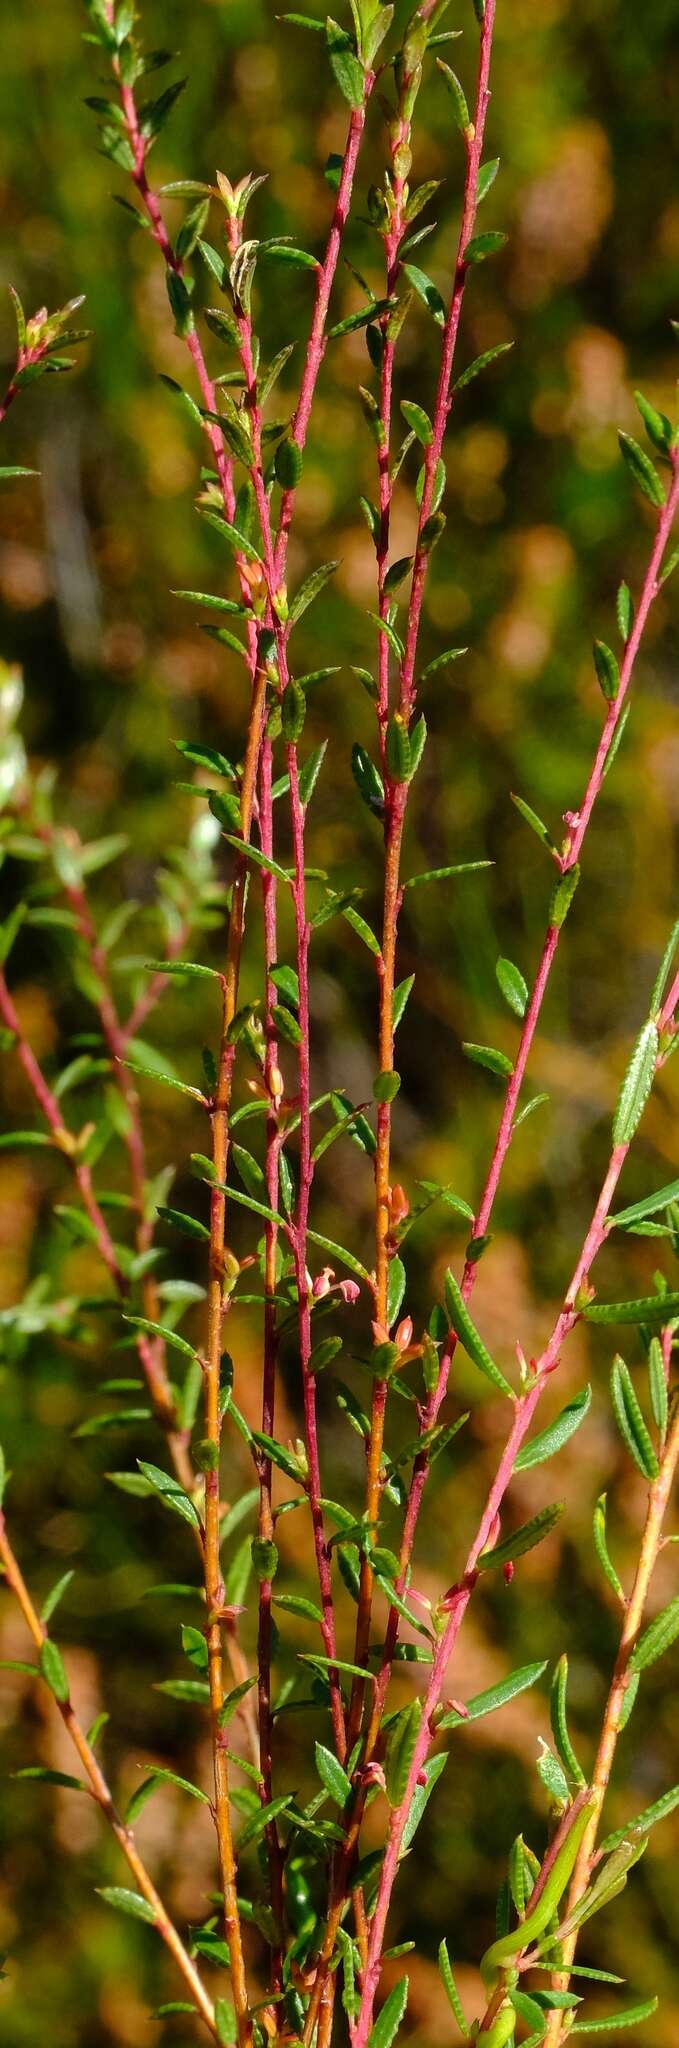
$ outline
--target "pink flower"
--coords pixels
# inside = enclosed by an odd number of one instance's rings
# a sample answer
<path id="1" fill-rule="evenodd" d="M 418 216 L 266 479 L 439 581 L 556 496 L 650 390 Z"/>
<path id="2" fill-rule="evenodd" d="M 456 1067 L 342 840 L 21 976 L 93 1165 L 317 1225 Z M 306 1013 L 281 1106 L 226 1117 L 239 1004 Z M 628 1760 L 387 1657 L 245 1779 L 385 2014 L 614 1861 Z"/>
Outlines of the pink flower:
<path id="1" fill-rule="evenodd" d="M 338 1291 L 347 1305 L 353 1305 L 358 1299 L 360 1295 L 360 1287 L 357 1281 L 349 1279 L 345 1279 L 339 1283 Z"/>

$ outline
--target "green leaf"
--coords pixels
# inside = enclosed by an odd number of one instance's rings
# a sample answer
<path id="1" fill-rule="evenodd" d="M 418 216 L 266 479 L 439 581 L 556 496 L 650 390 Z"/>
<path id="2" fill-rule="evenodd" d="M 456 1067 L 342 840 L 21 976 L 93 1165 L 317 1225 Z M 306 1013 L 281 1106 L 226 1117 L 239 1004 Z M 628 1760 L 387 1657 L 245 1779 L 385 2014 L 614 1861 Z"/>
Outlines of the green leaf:
<path id="1" fill-rule="evenodd" d="M 564 1653 L 557 1663 L 550 1693 L 550 1719 L 554 1738 L 560 1759 L 565 1769 L 574 1779 L 579 1786 L 585 1785 L 586 1780 L 572 1745 L 568 1729 L 566 1703 L 568 1675 L 568 1659 Z"/>
<path id="2" fill-rule="evenodd" d="M 394 308 L 397 302 L 394 298 L 385 298 L 371 301 L 369 305 L 345 317 L 329 329 L 327 335 L 328 340 L 342 336 L 346 333 L 356 331 L 374 322 L 384 313 Z"/>
<path id="3" fill-rule="evenodd" d="M 621 1211 L 609 1216 L 608 1221 L 609 1227 L 614 1225 L 622 1228 L 653 1215 L 679 1199 L 679 1178 L 650 1195 L 642 1198 Z"/>
<path id="4" fill-rule="evenodd" d="M 444 326 L 446 316 L 445 305 L 440 293 L 431 279 L 418 267 L 409 263 L 404 263 L 402 268 L 409 281 L 420 298 L 439 326 Z"/>
<path id="5" fill-rule="evenodd" d="M 422 1782 L 418 1782 L 414 1790 L 401 1840 L 399 1861 L 403 1860 L 407 1854 L 435 1786 L 446 1767 L 449 1755 L 443 1751 L 424 1764 L 421 1776 Z"/>
<path id="6" fill-rule="evenodd" d="M 613 1123 L 613 1139 L 615 1145 L 628 1144 L 633 1137 L 641 1118 L 652 1085 L 659 1048 L 658 1025 L 650 1018 L 644 1025 L 636 1042 L 626 1074 L 623 1081 Z"/>
<path id="7" fill-rule="evenodd" d="M 363 68 L 355 52 L 351 37 L 329 16 L 326 23 L 326 37 L 332 71 L 343 95 L 351 107 L 358 109 L 362 107 L 365 93 L 365 78 Z"/>
<path id="8" fill-rule="evenodd" d="M 449 1269 L 445 1279 L 445 1305 L 451 1326 L 470 1357 L 484 1376 L 512 1400 L 513 1391 L 509 1383 L 490 1355 L 472 1319 L 453 1274 Z"/>
<path id="9" fill-rule="evenodd" d="M 16 1780 L 32 1779 L 44 1782 L 66 1789 L 76 1789 L 84 1792 L 89 1789 L 83 1780 L 69 1774 L 39 1766 L 29 1766 L 12 1773 L 12 1777 Z"/>
<path id="10" fill-rule="evenodd" d="M 439 1970 L 448 2001 L 459 2029 L 464 2039 L 469 2035 L 466 2020 L 457 1989 L 445 1939 L 440 1942 L 438 1953 L 438 1960 Z"/>
<path id="11" fill-rule="evenodd" d="M 614 1359 L 611 1374 L 611 1396 L 614 1414 L 621 1435 L 637 1467 L 648 1480 L 657 1477 L 659 1470 L 658 1460 L 638 1402 L 629 1371 L 623 1359 L 619 1355 Z"/>
<path id="12" fill-rule="evenodd" d="M 462 1041 L 462 1050 L 466 1057 L 474 1063 L 487 1069 L 502 1079 L 508 1079 L 513 1072 L 513 1065 L 508 1056 L 502 1053 L 499 1049 L 466 1041 Z"/>
<path id="13" fill-rule="evenodd" d="M 514 346 L 513 342 L 506 342 L 495 346 L 483 352 L 470 363 L 457 380 L 453 389 L 458 392 L 463 389 L 492 362 L 508 351 Z"/>
<path id="14" fill-rule="evenodd" d="M 634 609 L 630 591 L 626 582 L 622 581 L 618 589 L 616 601 L 616 615 L 619 631 L 624 644 L 626 644 L 629 638 L 634 618 Z"/>
<path id="15" fill-rule="evenodd" d="M 407 1977 L 403 1977 L 393 1988 L 386 2000 L 368 2038 L 367 2048 L 390 2048 L 398 2032 L 405 2013 L 408 1999 L 409 1981 Z"/>
<path id="16" fill-rule="evenodd" d="M 608 1853 L 617 1848 L 630 1837 L 649 1831 L 653 1826 L 663 1819 L 679 1805 L 679 1785 L 676 1785 L 618 1830 L 608 1835 L 600 1844 L 601 1853 Z"/>
<path id="17" fill-rule="evenodd" d="M 414 972 L 398 984 L 394 991 L 392 1011 L 394 1032 L 402 1019 L 415 979 Z"/>
<path id="18" fill-rule="evenodd" d="M 321 1623 L 323 1618 L 321 1609 L 313 1602 L 305 1596 L 293 1593 L 272 1595 L 273 1604 L 296 1616 L 310 1621 L 317 1625 Z"/>
<path id="19" fill-rule="evenodd" d="M 302 1476 L 297 1460 L 294 1455 L 278 1442 L 263 1432 L 252 1430 L 252 1440 L 267 1459 L 271 1460 L 286 1476 L 298 1483 L 302 1483 Z"/>
<path id="20" fill-rule="evenodd" d="M 511 791 L 511 800 L 520 814 L 552 855 L 558 850 L 548 829 L 539 816 L 526 801 Z"/>
<path id="21" fill-rule="evenodd" d="M 652 446 L 660 453 L 666 455 L 671 451 L 673 434 L 672 424 L 667 416 L 657 410 L 644 396 L 640 391 L 635 391 L 635 401 Z"/>
<path id="22" fill-rule="evenodd" d="M 559 929 L 563 926 L 569 911 L 579 883 L 580 875 L 579 865 L 577 863 L 562 873 L 553 890 L 549 908 L 549 924 Z"/>
<path id="23" fill-rule="evenodd" d="M 647 2001 L 627 2009 L 621 2013 L 597 2020 L 576 2021 L 570 2031 L 574 2034 L 594 2034 L 606 2031 L 614 2031 L 639 2024 L 649 2018 L 656 2012 L 658 2005 L 657 1996 Z"/>
<path id="24" fill-rule="evenodd" d="M 607 644 L 601 640 L 595 640 L 593 646 L 594 661 L 598 680 L 604 697 L 607 702 L 615 701 L 620 683 L 620 671 L 616 656 Z"/>
<path id="25" fill-rule="evenodd" d="M 280 1795 L 257 1810 L 242 1830 L 239 1841 L 239 1848 L 243 1849 L 260 1839 L 269 1825 L 281 1814 L 289 1809 L 292 1803 L 292 1795 Z"/>
<path id="26" fill-rule="evenodd" d="M 478 264 L 500 250 L 507 241 L 507 235 L 501 231 L 489 231 L 473 236 L 465 248 L 462 261 L 466 264 Z"/>
<path id="27" fill-rule="evenodd" d="M 407 400 L 402 400 L 400 408 L 401 412 L 409 427 L 423 446 L 429 446 L 433 436 L 433 430 L 431 422 L 426 412 L 417 404 Z"/>
<path id="28" fill-rule="evenodd" d="M 157 1208 L 158 1217 L 173 1225 L 181 1234 L 192 1239 L 210 1242 L 210 1231 L 201 1221 L 186 1213 L 164 1205 L 159 1204 Z"/>
<path id="29" fill-rule="evenodd" d="M 64 1705 L 68 1702 L 70 1695 L 68 1676 L 59 1648 L 50 1638 L 46 1638 L 42 1643 L 39 1655 L 39 1668 L 43 1678 L 59 1704 Z"/>
<path id="30" fill-rule="evenodd" d="M 126 1314 L 122 1319 L 133 1327 L 160 1339 L 166 1344 L 192 1360 L 196 1356 L 194 1348 L 172 1328 L 140 1316 Z"/>
<path id="31" fill-rule="evenodd" d="M 555 1503 L 541 1510 L 509 1536 L 492 1548 L 482 1552 L 477 1561 L 477 1570 L 483 1571 L 512 1561 L 530 1551 L 550 1535 L 564 1511 L 565 1503 Z"/>
<path id="32" fill-rule="evenodd" d="M 663 1438 L 666 1433 L 669 1407 L 668 1390 L 662 1347 L 658 1337 L 653 1337 L 649 1342 L 648 1359 L 649 1389 L 653 1418 Z"/>
<path id="33" fill-rule="evenodd" d="M 41 1612 L 41 1620 L 46 1625 L 51 1618 L 74 1576 L 74 1570 L 69 1570 L 57 1581 L 44 1603 Z"/>
<path id="34" fill-rule="evenodd" d="M 586 1305 L 578 1312 L 589 1322 L 604 1324 L 628 1324 L 639 1325 L 647 1323 L 664 1324 L 679 1315 L 679 1293 L 669 1292 L 663 1295 L 657 1295 L 615 1303 L 596 1301 Z"/>
<path id="35" fill-rule="evenodd" d="M 599 1497 L 596 1504 L 593 1521 L 593 1539 L 597 1556 L 605 1577 L 621 1603 L 626 1604 L 623 1588 L 608 1551 L 606 1529 L 607 1497 L 604 1491 Z"/>
<path id="36" fill-rule="evenodd" d="M 514 1472 L 521 1472 L 545 1461 L 561 1449 L 583 1423 L 591 1405 L 592 1391 L 589 1385 L 582 1392 L 574 1397 L 562 1410 L 554 1422 L 521 1448 L 514 1462 Z"/>
<path id="37" fill-rule="evenodd" d="M 289 608 L 289 625 L 295 624 L 325 586 L 340 565 L 338 558 L 321 565 L 308 576 L 300 587 Z"/>
<path id="38" fill-rule="evenodd" d="M 152 1924 L 156 1923 L 156 1916 L 153 1907 L 139 1894 L 128 1889 L 117 1887 L 97 1888 L 99 1896 L 108 1904 L 117 1910 Z"/>
<path id="39" fill-rule="evenodd" d="M 214 2010 L 218 2041 L 225 2048 L 230 2048 L 237 2042 L 237 2025 L 234 2007 L 229 1999 L 219 1997 L 215 2002 Z"/>
<path id="40" fill-rule="evenodd" d="M 447 1713 L 437 1723 L 437 1732 L 442 1732 L 465 1725 L 501 1708 L 526 1690 L 531 1688 L 546 1671 L 547 1659 L 517 1668 L 505 1679 L 468 1700 L 465 1716 L 454 1709 Z"/>
<path id="41" fill-rule="evenodd" d="M 138 1460 L 139 1471 L 166 1508 L 176 1514 L 194 1528 L 200 1528 L 200 1518 L 193 1502 L 180 1485 L 176 1478 L 146 1461 Z"/>
<path id="42" fill-rule="evenodd" d="M 218 1717 L 218 1724 L 221 1730 L 229 1725 L 243 1700 L 257 1682 L 254 1676 L 244 1680 L 229 1692 L 222 1704 Z"/>
<path id="43" fill-rule="evenodd" d="M 157 1681 L 154 1689 L 173 1700 L 183 1703 L 199 1704 L 209 1706 L 210 1700 L 210 1691 L 209 1684 L 205 1681 L 186 1679 Z"/>
<path id="44" fill-rule="evenodd" d="M 527 983 L 520 971 L 512 961 L 501 956 L 496 963 L 495 973 L 500 990 L 510 1008 L 521 1018 L 525 1015 L 529 994 Z"/>
<path id="45" fill-rule="evenodd" d="M 471 862 L 459 863 L 440 868 L 428 870 L 407 879 L 403 885 L 404 890 L 420 886 L 425 883 L 447 879 L 455 876 L 488 868 L 494 864 L 489 860 L 481 860 Z"/>
<path id="46" fill-rule="evenodd" d="M 315 1742 L 315 1757 L 318 1774 L 326 1790 L 338 1808 L 343 1809 L 352 1795 L 351 1780 L 333 1753 L 321 1743 Z"/>
<path id="47" fill-rule="evenodd" d="M 679 1634 L 679 1595 L 645 1628 L 634 1648 L 629 1661 L 629 1669 L 634 1672 L 641 1672 L 657 1661 L 674 1642 Z"/>
<path id="48" fill-rule="evenodd" d="M 665 492 L 652 462 L 634 438 L 622 431 L 617 435 L 624 460 L 634 480 L 647 498 L 657 509 L 665 505 Z"/>
<path id="49" fill-rule="evenodd" d="M 406 1793 L 409 1774 L 421 1727 L 422 1713 L 420 1700 L 415 1700 L 398 1714 L 391 1726 L 388 1738 L 384 1765 L 387 1796 L 393 1809 L 399 1807 Z"/>

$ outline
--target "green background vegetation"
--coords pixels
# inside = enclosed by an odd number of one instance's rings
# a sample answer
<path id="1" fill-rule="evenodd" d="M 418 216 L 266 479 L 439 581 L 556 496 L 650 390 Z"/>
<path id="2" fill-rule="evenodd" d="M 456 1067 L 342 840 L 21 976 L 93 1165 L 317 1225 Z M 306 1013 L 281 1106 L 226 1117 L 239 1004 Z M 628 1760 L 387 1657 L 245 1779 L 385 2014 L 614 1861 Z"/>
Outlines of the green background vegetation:
<path id="1" fill-rule="evenodd" d="M 405 871 L 478 856 L 496 863 L 486 875 L 416 893 L 403 915 L 399 971 L 417 978 L 398 1046 L 403 1085 L 395 1113 L 396 1175 L 411 1192 L 418 1175 L 445 1180 L 473 1204 L 484 1176 L 499 1107 L 498 1083 L 462 1058 L 462 1038 L 515 1048 L 516 1028 L 495 987 L 496 955 L 509 953 L 531 980 L 545 920 L 551 872 L 508 799 L 518 789 L 556 830 L 583 790 L 603 711 L 589 651 L 595 633 L 612 640 L 615 588 L 622 573 L 636 592 L 650 546 L 651 518 L 618 458 L 616 428 L 635 430 L 632 386 L 671 412 L 677 357 L 668 317 L 679 309 L 676 8 L 671 0 L 499 0 L 488 149 L 503 161 L 482 225 L 509 229 L 508 251 L 470 283 L 459 361 L 510 338 L 515 350 L 460 398 L 446 440 L 448 529 L 434 559 L 423 639 L 427 657 L 454 643 L 470 653 L 426 686 L 429 743 L 410 807 Z M 195 806 L 174 788 L 173 737 L 201 737 L 237 752 L 246 706 L 239 663 L 204 637 L 172 588 L 221 588 L 225 557 L 192 508 L 201 455 L 194 430 L 158 375 L 186 377 L 155 250 L 110 196 L 126 182 L 98 153 L 84 94 L 97 90 L 97 55 L 82 44 L 78 0 L 4 12 L 0 120 L 0 270 L 32 310 L 84 290 L 93 338 L 74 378 L 42 383 L 10 415 L 2 460 L 36 462 L 42 482 L 12 485 L 0 500 L 0 650 L 26 670 L 25 737 L 37 762 L 58 762 L 62 810 L 86 836 L 124 829 L 130 850 L 93 884 L 98 911 L 122 893 L 148 905 L 158 862 L 189 831 Z M 529 1354 L 549 1329 L 584 1233 L 610 1146 L 611 1107 L 676 905 L 679 730 L 675 584 L 656 604 L 637 671 L 632 719 L 587 841 L 584 875 L 542 1017 L 531 1078 L 551 1099 L 521 1131 L 505 1174 L 474 1310 L 492 1349 L 508 1361 L 517 1335 Z M 59 1628 L 85 1718 L 107 1706 L 106 1764 L 115 1784 L 129 1794 L 147 1757 L 209 1782 L 201 1718 L 152 1690 L 157 1679 L 183 1673 L 177 1605 L 142 1598 L 153 1581 L 192 1576 L 182 1525 L 106 1486 L 101 1474 L 158 1452 L 150 1429 L 77 1443 L 73 1428 L 95 1407 L 102 1357 L 40 1333 L 2 1371 L 2 1434 L 15 1471 L 10 1519 L 23 1567 L 39 1594 L 71 1563 L 77 1568 Z M 93 1884 L 126 1880 L 88 1802 L 6 1776 L 34 1759 L 68 1769 L 59 1727 L 40 1689 L 3 1673 L 0 1943 L 13 1951 L 0 2006 L 6 2048 L 142 2048 L 149 2039 L 188 2048 L 191 2022 L 150 2023 L 148 2006 L 179 1993 L 159 1944 L 97 1900 Z M 154 179 L 267 171 L 250 232 L 285 233 L 318 251 L 331 203 L 322 168 L 340 144 L 346 116 L 315 39 L 280 25 L 259 0 L 148 0 L 146 38 L 178 49 L 190 85 L 152 161 Z M 570 1652 L 573 1726 L 588 1766 L 615 1644 L 615 1618 L 591 1554 L 591 1509 L 606 1477 L 622 1577 L 632 1564 L 644 1502 L 609 1417 L 609 1335 L 578 1331 L 565 1354 L 558 1397 L 594 1380 L 591 1416 L 558 1465 L 516 1481 L 511 1512 L 519 1521 L 558 1492 L 568 1504 L 557 1534 L 519 1568 L 511 1590 L 483 1584 L 451 1672 L 451 1692 L 470 1695 L 520 1661 Z M 301 483 L 290 583 L 332 555 L 342 568 L 298 633 L 300 667 L 342 663 L 314 698 L 309 733 L 332 744 L 310 815 L 309 854 L 339 881 L 362 879 L 366 916 L 379 905 L 379 829 L 361 807 L 348 771 L 352 740 L 372 741 L 372 710 L 349 666 L 374 659 L 372 554 L 356 501 L 374 490 L 373 455 L 356 388 L 372 379 L 361 334 L 330 346 Z M 451 2038 L 433 1960 L 441 1935 L 470 1967 L 490 1939 L 493 1896 L 517 1828 L 542 1847 L 545 1804 L 533 1763 L 549 1720 L 541 1691 L 453 1740 L 453 1755 L 394 1900 L 392 1940 L 414 1937 L 409 2021 L 422 2048 Z M 678 2033 L 676 1815 L 657 1835 L 622 1901 L 598 1922 L 586 1958 L 626 1974 L 634 1997 L 661 1992 L 660 2015 L 636 2036 L 642 2048 L 668 2048 Z M 56 1297 L 99 1287 L 95 1258 L 69 1245 L 52 1212 L 62 1186 L 49 1154 L 0 1157 L 0 1300 L 9 1307 L 40 1272 Z M 339 1084 L 364 1100 L 376 1067 L 373 961 L 346 926 L 332 923 L 313 944 L 314 1087 Z M 449 1411 L 472 1405 L 472 1422 L 434 1469 L 414 1583 L 433 1593 L 456 1577 L 504 1422 L 468 1368 L 456 1362 Z M 675 1654 L 649 1674 L 617 1762 L 609 1826 L 637 1811 L 676 1778 Z M 199 1918 L 214 1882 L 209 1820 L 169 1787 L 144 1811 L 139 1838 L 181 1921 Z M 65 952 L 39 932 L 21 940 L 11 970 L 24 1025 L 53 1074 L 92 1015 L 70 988 Z M 442 180 L 438 228 L 422 258 L 445 289 L 463 160 L 443 85 L 430 78 L 421 97 L 415 173 Z M 335 1148 L 320 1168 L 315 1223 L 370 1259 L 370 1165 L 349 1145 Z M 679 1069 L 668 1068 L 651 1102 L 623 1185 L 628 1200 L 676 1173 Z M 189 1082 L 200 1082 L 200 1045 L 217 1027 L 202 994 L 168 994 L 147 1033 Z M 196 1195 L 183 1163 L 204 1132 L 183 1098 L 144 1084 L 152 1167 L 180 1162 L 174 1198 Z M 421 1322 L 464 1238 L 439 1208 L 408 1239 L 409 1307 Z M 266 355 L 307 330 L 312 288 L 307 273 L 260 273 L 254 300 Z M 366 189 L 385 159 L 377 104 L 345 250 L 379 292 L 379 247 L 364 218 Z M 439 332 L 420 308 L 404 330 L 398 396 L 430 402 Z M 646 1293 L 657 1260 L 653 1244 L 630 1239 L 608 1250 L 597 1274 L 603 1292 Z M 321 1408 L 336 1497 L 358 1500 L 360 1445 L 337 1421 L 324 1385 Z M 232 1328 L 239 1402 L 255 1421 L 260 1367 L 258 1331 L 242 1312 Z M 302 1782 L 312 1728 L 290 1716 L 282 1738 L 281 1783 Z M 396 498 L 393 554 L 406 554 L 413 528 L 413 457 Z M 279 1434 L 296 1434 L 298 1391 L 293 1354 L 283 1360 Z M 298 1517 L 280 1525 L 285 1584 L 303 1586 Z M 28 1122 L 30 1107 L 12 1061 L 2 1062 L 6 1116 Z M 6 1600 L 0 1626 L 2 1655 L 25 1655 L 23 1628 Z M 167 1271 L 200 1279 L 200 1260 L 166 1233 Z M 471 89 L 476 33 L 465 0 L 459 71 Z M 225 1462 L 225 1497 L 250 1484 L 242 1445 Z M 245 991 L 257 988 L 260 933 L 255 891 Z M 656 1573 L 658 1606 L 677 1588 L 672 1548 Z M 336 318 L 359 303 L 350 271 L 339 269 Z M 283 373 L 281 414 L 292 408 L 302 348 Z M 2 355 L 10 363 L 13 340 L 7 300 L 0 310 Z M 286 1617 L 286 1642 L 310 1648 L 308 1626 Z M 22 883 L 14 863 L 1 876 L 7 906 Z"/>

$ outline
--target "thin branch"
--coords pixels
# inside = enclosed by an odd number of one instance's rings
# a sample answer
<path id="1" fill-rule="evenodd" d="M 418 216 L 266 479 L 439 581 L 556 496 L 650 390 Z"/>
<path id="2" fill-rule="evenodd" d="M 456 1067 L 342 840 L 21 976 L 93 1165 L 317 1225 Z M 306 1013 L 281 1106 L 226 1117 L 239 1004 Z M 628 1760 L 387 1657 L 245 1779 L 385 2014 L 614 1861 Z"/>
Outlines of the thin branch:
<path id="1" fill-rule="evenodd" d="M 64 1701 L 52 1694 L 66 1731 L 87 1776 L 91 1793 L 106 1819 L 124 1855 L 139 1892 L 153 1910 L 155 1928 L 171 1953 L 199 2014 L 216 2040 L 218 2036 L 212 2002 L 190 1957 L 147 1871 L 136 1845 L 132 1831 L 118 1814 L 108 1785 L 95 1754 L 78 1720 L 69 1694 Z M 4 1514 L 0 1510 L 0 1552 L 8 1585 L 16 1598 L 38 1652 L 48 1639 L 48 1631 L 37 1614 L 8 1536 Z"/>

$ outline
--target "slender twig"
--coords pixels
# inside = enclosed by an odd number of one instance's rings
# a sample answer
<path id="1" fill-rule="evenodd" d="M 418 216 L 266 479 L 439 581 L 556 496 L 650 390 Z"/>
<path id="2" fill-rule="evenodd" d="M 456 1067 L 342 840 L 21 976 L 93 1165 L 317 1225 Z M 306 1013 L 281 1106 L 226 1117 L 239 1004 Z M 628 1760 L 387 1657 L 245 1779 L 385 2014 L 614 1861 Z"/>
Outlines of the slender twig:
<path id="1" fill-rule="evenodd" d="M 218 2039 L 212 2002 L 173 1922 L 167 1912 L 137 1848 L 132 1830 L 118 1814 L 108 1785 L 97 1758 L 78 1720 L 69 1692 L 67 1699 L 58 1699 L 52 1694 L 69 1738 L 77 1753 L 87 1777 L 90 1790 L 111 1828 L 126 1860 L 139 1892 L 153 1910 L 153 1924 L 175 1960 L 198 2012 L 214 2037 Z M 37 1614 L 8 1536 L 4 1514 L 0 1510 L 0 1551 L 7 1583 L 17 1600 L 32 1638 L 39 1652 L 48 1638 L 48 1631 Z"/>
<path id="2" fill-rule="evenodd" d="M 590 1878 L 603 1805 L 609 1785 L 631 1676 L 630 1661 L 640 1630 L 654 1573 L 663 1541 L 663 1527 L 679 1462 L 679 1410 L 677 1406 L 660 1459 L 658 1473 L 649 1486 L 646 1517 L 633 1586 L 627 1600 L 614 1670 L 607 1698 L 591 1783 L 596 1799 L 579 1851 L 569 1891 L 564 1919 L 568 1919 L 586 1890 Z M 562 1947 L 563 1965 L 554 1976 L 554 1988 L 565 1989 L 576 1951 L 578 1936 L 577 1930 L 564 1940 Z M 556 2011 L 549 2016 L 544 2048 L 555 2048 L 564 2037 L 566 2014 Z"/>
<path id="3" fill-rule="evenodd" d="M 530 1381 L 515 1402 L 514 1419 L 461 1578 L 446 1596 L 444 1607 L 449 1617 L 436 1649 L 431 1676 L 422 1707 L 422 1719 L 402 1801 L 392 1814 L 371 1928 L 368 1965 L 364 1975 L 360 2013 L 352 2037 L 353 2048 L 365 2048 L 370 2027 L 389 1903 L 397 1871 L 403 1834 L 417 1780 L 425 1762 L 433 1735 L 433 1718 L 443 1693 L 448 1665 L 478 1577 L 478 1561 L 483 1551 L 495 1542 L 501 1508 L 512 1477 L 515 1460 L 528 1431 L 547 1382 L 558 1365 L 562 1348 L 579 1317 L 581 1303 L 595 1259 L 607 1238 L 610 1207 L 630 1147 L 629 1142 L 614 1145 L 592 1218 L 560 1311 L 544 1349 L 533 1366 Z M 674 995 L 672 990 L 659 1017 L 661 1030 L 668 1024 Z M 656 1067 L 662 1066 L 665 1054 L 659 1052 Z"/>

